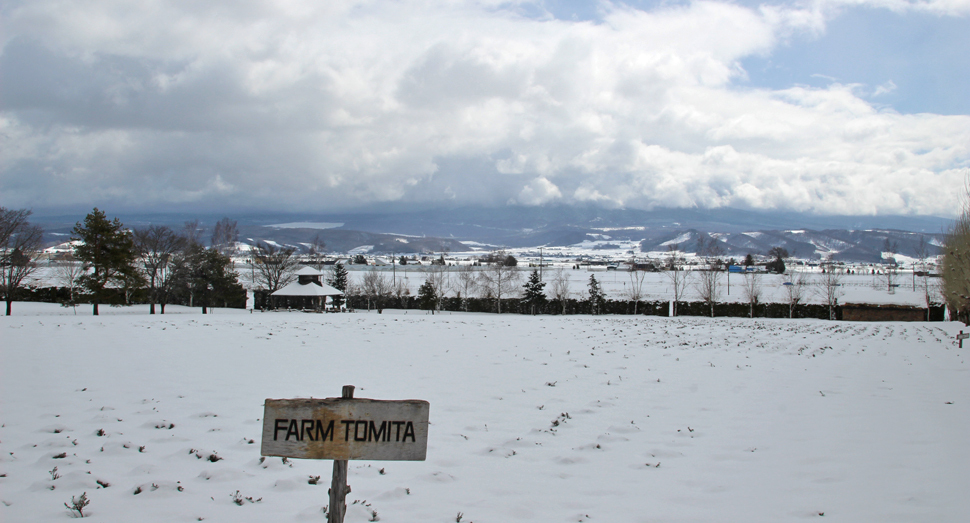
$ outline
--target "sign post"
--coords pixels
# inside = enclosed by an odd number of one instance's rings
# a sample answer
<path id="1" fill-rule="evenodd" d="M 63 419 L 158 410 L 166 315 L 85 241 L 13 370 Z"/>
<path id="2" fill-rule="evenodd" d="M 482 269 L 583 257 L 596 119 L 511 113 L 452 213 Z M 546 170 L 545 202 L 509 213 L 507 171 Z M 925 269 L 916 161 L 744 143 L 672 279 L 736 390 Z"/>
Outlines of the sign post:
<path id="1" fill-rule="evenodd" d="M 350 493 L 351 489 L 347 482 L 348 460 L 335 460 L 333 462 L 333 467 L 331 487 L 328 491 L 329 497 L 328 523 L 343 523 L 346 510 L 346 495 Z M 342 399 L 353 399 L 355 386 L 351 385 L 344 385 L 342 388 Z"/>
<path id="2" fill-rule="evenodd" d="M 959 343 L 959 348 L 963 349 L 962 348 L 963 340 L 969 338 L 970 334 L 965 333 L 961 330 L 957 336 L 956 337 L 956 338 Z"/>
<path id="3" fill-rule="evenodd" d="M 348 460 L 394 460 L 421 461 L 426 460 L 430 403 L 422 400 L 378 400 L 353 398 L 355 386 L 344 385 L 341 398 L 311 399 L 265 399 L 261 448 L 261 455 L 309 459 L 334 459 L 332 482 L 329 494 L 328 523 L 342 523 L 346 509 L 346 496 L 351 490 L 347 483 Z"/>

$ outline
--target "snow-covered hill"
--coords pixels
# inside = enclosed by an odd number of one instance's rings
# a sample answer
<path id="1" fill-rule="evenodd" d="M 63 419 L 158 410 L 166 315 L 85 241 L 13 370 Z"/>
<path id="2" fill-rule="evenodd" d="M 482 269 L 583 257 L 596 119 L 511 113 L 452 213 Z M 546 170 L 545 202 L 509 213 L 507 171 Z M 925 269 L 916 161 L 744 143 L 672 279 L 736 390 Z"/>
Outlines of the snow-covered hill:
<path id="1" fill-rule="evenodd" d="M 787 213 L 761 213 L 733 210 L 664 209 L 649 211 L 564 207 L 535 208 L 511 206 L 497 209 L 467 208 L 402 213 L 378 212 L 368 214 L 237 216 L 240 241 L 249 244 L 268 241 L 306 251 L 317 239 L 324 242 L 328 253 L 412 254 L 468 251 L 472 245 L 493 248 L 583 247 L 595 250 L 609 250 L 620 244 L 638 244 L 641 252 L 662 251 L 675 244 L 684 252 L 698 252 L 698 241 L 716 240 L 726 255 L 766 254 L 772 247 L 783 247 L 802 258 L 811 259 L 830 255 L 837 260 L 855 262 L 879 262 L 884 258 L 886 240 L 895 243 L 900 254 L 915 258 L 922 237 L 930 256 L 937 254 L 946 219 L 931 217 L 890 217 L 818 216 Z M 68 241 L 73 223 L 84 216 L 70 217 L 40 217 L 35 221 L 45 227 L 49 244 Z M 123 222 L 131 228 L 163 223 L 181 230 L 186 215 L 122 215 Z M 220 217 L 208 217 L 201 222 L 203 240 L 208 239 L 207 231 Z"/>

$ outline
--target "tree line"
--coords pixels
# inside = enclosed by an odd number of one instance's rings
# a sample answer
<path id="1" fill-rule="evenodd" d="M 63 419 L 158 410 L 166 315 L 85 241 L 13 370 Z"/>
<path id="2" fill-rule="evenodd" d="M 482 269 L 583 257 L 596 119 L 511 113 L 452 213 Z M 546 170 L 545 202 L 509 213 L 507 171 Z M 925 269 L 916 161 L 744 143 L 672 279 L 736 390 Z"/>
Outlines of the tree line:
<path id="1" fill-rule="evenodd" d="M 235 222 L 225 219 L 216 224 L 211 247 L 205 247 L 200 240 L 198 222 L 188 222 L 183 230 L 177 231 L 167 226 L 152 225 L 132 230 L 125 227 L 118 218 L 108 219 L 104 212 L 96 208 L 72 229 L 72 252 L 55 267 L 55 277 L 64 284 L 66 295 L 61 301 L 65 305 L 76 305 L 83 302 L 91 302 L 93 315 L 98 315 L 101 304 L 128 305 L 135 303 L 150 303 L 150 314 L 164 313 L 166 305 L 174 303 L 202 307 L 204 314 L 213 306 L 245 306 L 246 292 L 240 283 L 228 253 L 228 245 L 234 243 L 238 234 Z M 11 314 L 12 302 L 28 277 L 37 269 L 42 245 L 42 230 L 28 221 L 30 210 L 13 211 L 0 208 L 0 265 L 3 269 L 3 292 L 7 307 L 7 316 Z"/>
<path id="2" fill-rule="evenodd" d="M 207 307 L 245 304 L 245 292 L 230 256 L 238 239 L 238 225 L 227 217 L 214 226 L 209 248 L 203 245 L 198 222 L 187 222 L 182 230 L 157 225 L 131 230 L 96 208 L 72 229 L 75 246 L 70 256 L 54 268 L 68 295 L 64 303 L 91 302 L 96 315 L 100 304 L 148 303 L 152 314 L 172 303 Z M 556 303 L 565 314 L 569 297 L 569 281 L 559 269 L 548 282 L 534 272 L 524 286 L 515 258 L 499 250 L 483 260 L 485 267 L 458 266 L 452 278 L 443 264 L 433 265 L 415 300 L 430 311 L 438 310 L 450 290 L 464 311 L 474 295 L 493 304 L 495 312 L 502 312 L 514 298 L 533 314 L 549 310 L 549 303 Z M 10 316 L 14 299 L 27 285 L 38 264 L 43 244 L 43 230 L 30 222 L 31 210 L 0 208 L 0 292 Z M 944 237 L 942 271 L 942 296 L 953 316 L 970 325 L 970 189 L 966 189 L 962 212 Z M 730 278 L 718 241 L 711 239 L 699 247 L 707 270 L 683 271 L 676 245 L 672 245 L 664 268 L 673 294 L 674 316 L 683 305 L 685 295 L 692 287 L 711 316 L 716 315 L 726 276 Z M 769 270 L 783 275 L 790 318 L 805 299 L 809 288 L 818 295 L 834 320 L 842 292 L 842 272 L 834 262 L 823 264 L 822 274 L 810 283 L 802 273 L 785 269 L 789 254 L 781 247 L 769 251 Z M 379 272 L 368 273 L 360 283 L 350 282 L 344 267 L 337 265 L 326 282 L 347 293 L 348 298 L 379 310 L 396 300 L 408 299 L 410 292 L 404 285 Z M 294 249 L 265 242 L 252 247 L 253 282 L 270 293 L 288 284 L 299 261 Z M 737 276 L 751 317 L 755 317 L 761 296 L 760 274 L 747 272 Z M 585 300 L 591 314 L 610 309 L 594 275 L 590 277 Z M 643 271 L 631 270 L 627 296 L 635 314 L 643 300 Z M 933 301 L 927 279 L 926 262 L 928 246 L 922 246 L 920 257 L 919 283 L 929 308 Z M 309 251 L 321 266 L 325 243 L 317 237 Z M 892 292 L 898 275 L 893 267 L 885 271 L 886 286 Z M 913 273 L 913 287 L 917 286 L 917 270 Z M 887 245 L 888 252 L 895 252 L 894 245 Z M 344 298 L 334 299 L 338 308 Z"/>
<path id="3" fill-rule="evenodd" d="M 132 230 L 126 229 L 118 219 L 109 220 L 103 211 L 96 208 L 74 227 L 72 239 L 76 242 L 72 256 L 82 264 L 82 272 L 76 280 L 92 304 L 94 315 L 99 315 L 99 304 L 116 302 L 119 288 L 123 291 L 125 305 L 130 303 L 130 295 L 138 291 L 144 291 L 145 300 L 150 306 L 150 314 L 155 314 L 157 305 L 160 313 L 164 315 L 166 305 L 174 303 L 200 307 L 205 315 L 209 307 L 245 304 L 246 292 L 240 283 L 229 254 L 229 247 L 234 241 L 235 222 L 225 219 L 217 223 L 210 248 L 205 247 L 199 239 L 198 222 L 188 222 L 181 232 L 164 225 L 152 225 Z"/>

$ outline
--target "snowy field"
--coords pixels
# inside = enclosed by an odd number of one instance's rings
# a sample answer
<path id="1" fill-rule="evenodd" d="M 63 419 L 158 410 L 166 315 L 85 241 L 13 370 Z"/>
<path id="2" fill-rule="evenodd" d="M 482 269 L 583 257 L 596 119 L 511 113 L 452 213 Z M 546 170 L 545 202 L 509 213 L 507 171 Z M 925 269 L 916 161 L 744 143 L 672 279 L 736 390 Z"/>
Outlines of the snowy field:
<path id="1" fill-rule="evenodd" d="M 210 316 L 175 306 L 164 316 L 148 316 L 143 308 L 103 308 L 101 317 L 48 304 L 15 303 L 15 316 L 0 318 L 0 522 L 69 521 L 64 503 L 86 491 L 90 521 L 118 522 L 229 521 L 323 521 L 331 470 L 330 461 L 259 459 L 259 442 L 263 399 L 336 396 L 344 383 L 358 386 L 356 397 L 429 400 L 432 408 L 428 458 L 425 462 L 350 462 L 347 521 L 422 522 L 460 522 L 768 522 L 813 520 L 857 522 L 965 521 L 970 511 L 970 447 L 970 367 L 952 339 L 961 326 L 954 323 L 886 323 L 646 317 L 542 317 L 402 312 L 339 314 L 265 313 L 219 310 Z"/>

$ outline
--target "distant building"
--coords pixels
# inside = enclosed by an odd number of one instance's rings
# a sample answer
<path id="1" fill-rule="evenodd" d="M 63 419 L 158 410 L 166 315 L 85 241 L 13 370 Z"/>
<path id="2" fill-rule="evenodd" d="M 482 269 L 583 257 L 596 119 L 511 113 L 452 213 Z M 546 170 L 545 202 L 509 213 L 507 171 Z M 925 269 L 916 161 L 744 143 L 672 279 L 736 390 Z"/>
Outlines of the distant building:
<path id="1" fill-rule="evenodd" d="M 326 298 L 330 296 L 343 295 L 343 292 L 322 282 L 323 273 L 310 267 L 302 267 L 296 274 L 297 280 L 271 294 L 271 301 L 274 307 L 323 310 L 326 305 Z"/>

